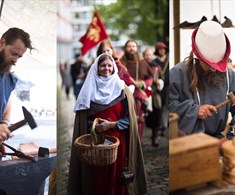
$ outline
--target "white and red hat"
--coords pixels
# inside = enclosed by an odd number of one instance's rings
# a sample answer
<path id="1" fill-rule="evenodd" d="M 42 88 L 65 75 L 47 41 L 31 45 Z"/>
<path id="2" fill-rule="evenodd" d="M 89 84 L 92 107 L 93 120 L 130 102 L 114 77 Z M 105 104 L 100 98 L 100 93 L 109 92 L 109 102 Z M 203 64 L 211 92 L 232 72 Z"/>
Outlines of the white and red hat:
<path id="1" fill-rule="evenodd" d="M 193 31 L 192 36 L 192 49 L 197 58 L 205 62 L 212 67 L 221 72 L 225 72 L 227 67 L 227 63 L 231 50 L 230 46 L 230 42 L 223 30 L 222 26 L 217 22 L 211 21 L 206 21 L 201 23 L 199 27 Z"/>

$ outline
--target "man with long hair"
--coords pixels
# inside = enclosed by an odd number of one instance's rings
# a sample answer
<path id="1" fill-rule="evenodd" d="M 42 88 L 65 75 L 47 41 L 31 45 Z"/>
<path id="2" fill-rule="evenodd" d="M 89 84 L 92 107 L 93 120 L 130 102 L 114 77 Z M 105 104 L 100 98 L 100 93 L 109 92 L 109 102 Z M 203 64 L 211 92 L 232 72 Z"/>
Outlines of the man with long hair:
<path id="1" fill-rule="evenodd" d="M 205 21 L 196 29 L 192 32 L 192 50 L 188 58 L 187 58 L 182 62 L 178 64 L 170 70 L 169 101 L 169 111 L 179 114 L 179 129 L 186 134 L 191 134 L 201 132 L 203 132 L 214 137 L 220 138 L 224 138 L 223 132 L 226 126 L 229 110 L 234 115 L 234 111 L 230 103 L 218 109 L 215 106 L 226 99 L 229 92 L 235 92 L 235 72 L 227 68 L 227 64 L 230 53 L 230 42 L 219 23 L 212 21 Z"/>
<path id="2" fill-rule="evenodd" d="M 145 101 L 148 96 L 148 95 L 145 90 L 145 89 L 149 89 L 147 88 L 152 85 L 153 80 L 152 75 L 153 77 L 152 71 L 148 64 L 147 63 L 144 59 L 140 57 L 138 50 L 137 42 L 134 40 L 128 40 L 125 45 L 124 48 L 124 54 L 121 59 L 120 58 L 122 64 L 125 65 L 130 74 L 130 75 L 133 79 L 133 82 L 135 86 L 134 96 L 136 105 L 137 114 L 138 126 L 139 134 L 140 138 L 142 138 L 145 125 L 144 113 L 145 111 Z"/>

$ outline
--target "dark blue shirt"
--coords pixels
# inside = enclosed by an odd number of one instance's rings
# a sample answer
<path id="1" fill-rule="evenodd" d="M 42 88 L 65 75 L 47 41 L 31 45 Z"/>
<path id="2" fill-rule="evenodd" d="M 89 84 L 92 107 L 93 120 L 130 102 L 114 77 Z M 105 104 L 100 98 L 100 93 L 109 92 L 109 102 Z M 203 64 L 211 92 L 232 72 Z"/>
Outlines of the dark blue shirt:
<path id="1" fill-rule="evenodd" d="M 12 73 L 0 73 L 0 121 L 2 121 L 2 116 L 4 112 L 10 96 L 12 91 L 16 88 L 15 87 L 17 81 L 17 77 Z"/>

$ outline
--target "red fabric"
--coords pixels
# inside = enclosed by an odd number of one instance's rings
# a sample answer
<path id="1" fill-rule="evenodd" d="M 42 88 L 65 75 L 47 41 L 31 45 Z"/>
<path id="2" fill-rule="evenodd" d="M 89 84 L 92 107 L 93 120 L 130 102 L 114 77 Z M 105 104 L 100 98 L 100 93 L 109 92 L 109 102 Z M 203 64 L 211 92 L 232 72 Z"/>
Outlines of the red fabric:
<path id="1" fill-rule="evenodd" d="M 154 78 L 150 77 L 144 80 L 140 80 L 145 83 L 146 87 L 146 88 L 145 90 L 139 89 L 136 88 L 133 95 L 134 95 L 134 97 L 139 99 L 144 100 L 150 96 L 148 95 L 152 95 L 151 91 L 148 91 L 148 87 L 152 85 L 153 79 Z"/>
<path id="2" fill-rule="evenodd" d="M 92 193 L 94 194 L 101 195 L 125 195 L 125 189 L 124 185 L 120 184 L 119 179 L 123 170 L 124 164 L 124 143 L 123 136 L 125 131 L 121 130 L 109 130 L 104 133 L 107 135 L 115 136 L 116 137 L 120 140 L 120 144 L 118 148 L 117 159 L 115 163 L 109 166 L 103 167 L 91 167 L 91 172 L 92 186 L 93 186 Z M 123 104 L 120 102 L 115 105 L 92 116 L 93 120 L 98 117 L 104 119 L 106 119 L 112 121 L 116 121 L 124 116 Z"/>
<path id="3" fill-rule="evenodd" d="M 115 61 L 117 65 L 118 70 L 118 74 L 121 80 L 123 80 L 127 86 L 132 85 L 133 85 L 133 80 L 132 82 L 131 77 L 127 69 L 124 65 L 121 64 L 120 60 L 116 59 L 118 60 L 115 60 Z"/>
<path id="4" fill-rule="evenodd" d="M 82 43 L 83 43 L 83 45 L 81 49 L 82 54 L 85 55 L 87 52 L 88 51 L 95 46 L 100 42 L 105 39 L 108 38 L 108 34 L 107 33 L 104 25 L 97 11 L 95 11 L 93 16 L 91 24 L 89 26 L 87 31 L 85 35 L 81 37 L 79 41 Z"/>
<path id="5" fill-rule="evenodd" d="M 167 47 L 164 43 L 160 42 L 156 44 L 155 47 L 156 50 L 162 49 L 166 49 Z"/>

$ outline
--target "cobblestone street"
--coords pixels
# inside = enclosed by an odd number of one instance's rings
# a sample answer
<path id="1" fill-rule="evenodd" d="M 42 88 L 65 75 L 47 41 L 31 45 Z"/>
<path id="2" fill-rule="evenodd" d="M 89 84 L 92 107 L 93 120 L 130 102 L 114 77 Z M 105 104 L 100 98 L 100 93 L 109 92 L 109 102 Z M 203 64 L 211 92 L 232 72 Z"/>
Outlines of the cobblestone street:
<path id="1" fill-rule="evenodd" d="M 146 128 L 144 134 L 142 142 L 144 156 L 145 162 L 146 173 L 148 185 L 148 195 L 164 195 L 168 194 L 168 139 L 164 137 L 160 137 L 159 143 L 159 147 L 151 147 L 151 130 Z M 70 154 L 71 142 L 73 127 L 74 118 L 75 114 L 72 112 L 75 101 L 71 94 L 70 99 L 66 99 L 66 98 L 63 92 L 61 95 L 61 106 L 58 106 L 59 111 L 58 118 L 58 155 L 58 163 L 57 167 L 59 171 L 58 172 L 58 195 L 64 195 L 66 191 L 67 186 L 68 170 Z"/>
<path id="2" fill-rule="evenodd" d="M 159 146 L 154 148 L 151 144 L 151 130 L 147 128 L 146 127 L 144 134 L 143 140 L 142 141 L 143 151 L 145 162 L 145 166 L 148 185 L 148 194 L 151 195 L 167 195 L 168 193 L 168 179 L 169 181 L 168 174 L 168 139 L 165 137 L 159 137 Z"/>

